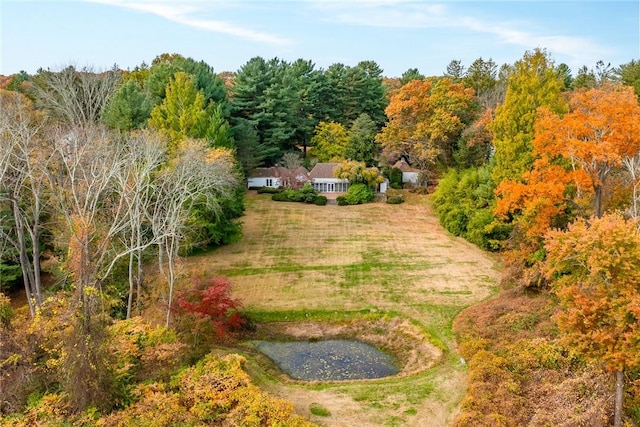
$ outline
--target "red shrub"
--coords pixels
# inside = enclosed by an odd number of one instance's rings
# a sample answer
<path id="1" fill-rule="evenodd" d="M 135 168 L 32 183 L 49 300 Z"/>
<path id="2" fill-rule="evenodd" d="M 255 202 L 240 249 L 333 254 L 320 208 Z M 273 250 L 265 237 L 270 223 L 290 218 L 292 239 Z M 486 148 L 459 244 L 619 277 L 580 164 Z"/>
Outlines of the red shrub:
<path id="1" fill-rule="evenodd" d="M 209 320 L 215 328 L 217 336 L 222 337 L 226 336 L 229 332 L 240 329 L 247 321 L 239 312 L 241 305 L 240 301 L 235 299 L 231 298 L 231 283 L 227 277 L 221 276 L 209 279 L 208 281 L 201 279 L 193 279 L 194 287 L 178 297 L 178 305 L 182 311 L 196 315 Z"/>

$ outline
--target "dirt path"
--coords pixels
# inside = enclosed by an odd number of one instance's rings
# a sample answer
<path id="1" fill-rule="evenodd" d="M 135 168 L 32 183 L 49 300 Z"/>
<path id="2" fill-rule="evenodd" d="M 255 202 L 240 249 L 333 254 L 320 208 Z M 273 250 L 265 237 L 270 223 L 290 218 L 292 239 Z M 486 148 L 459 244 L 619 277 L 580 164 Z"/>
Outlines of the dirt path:
<path id="1" fill-rule="evenodd" d="M 451 422 L 465 389 L 465 369 L 458 361 L 450 330 L 453 317 L 463 308 L 485 299 L 494 292 L 498 276 L 498 269 L 494 258 L 463 240 L 452 236 L 440 227 L 424 197 L 410 195 L 408 202 L 401 205 L 377 203 L 359 206 L 319 206 L 271 201 L 268 196 L 250 193 L 246 215 L 242 219 L 244 236 L 240 241 L 205 256 L 187 258 L 184 266 L 191 274 L 228 275 L 234 284 L 234 294 L 249 308 L 262 311 L 315 310 L 392 310 L 422 325 L 446 348 L 443 362 L 421 375 L 371 384 L 348 384 L 318 388 L 263 379 L 258 381 L 262 387 L 293 402 L 297 410 L 319 424 L 330 426 L 377 426 L 386 425 L 421 426 L 446 426 Z M 308 410 L 312 403 L 320 404 L 332 414 L 327 417 L 312 416 Z"/>

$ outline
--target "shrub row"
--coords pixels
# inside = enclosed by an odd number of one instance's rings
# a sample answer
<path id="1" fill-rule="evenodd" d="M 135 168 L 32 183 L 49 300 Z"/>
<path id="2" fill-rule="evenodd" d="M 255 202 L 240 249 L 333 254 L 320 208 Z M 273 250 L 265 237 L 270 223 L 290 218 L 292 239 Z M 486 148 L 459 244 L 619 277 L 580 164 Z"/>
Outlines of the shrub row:
<path id="1" fill-rule="evenodd" d="M 258 194 L 273 194 L 280 193 L 284 190 L 283 189 L 282 187 L 275 188 L 271 187 L 261 187 L 253 188 L 253 187 L 249 189 L 256 189 Z"/>
<path id="2" fill-rule="evenodd" d="M 305 183 L 302 188 L 298 190 L 288 189 L 283 190 L 272 195 L 272 200 L 276 201 L 295 202 L 300 202 L 319 205 L 327 205 L 327 198 L 318 194 L 318 193 L 309 183 Z"/>

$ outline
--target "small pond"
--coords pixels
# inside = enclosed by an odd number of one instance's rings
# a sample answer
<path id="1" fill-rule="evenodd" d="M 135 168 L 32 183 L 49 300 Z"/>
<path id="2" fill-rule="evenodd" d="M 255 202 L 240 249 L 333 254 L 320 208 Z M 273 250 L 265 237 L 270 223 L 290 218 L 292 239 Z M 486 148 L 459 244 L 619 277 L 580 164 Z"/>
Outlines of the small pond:
<path id="1" fill-rule="evenodd" d="M 295 379 L 309 381 L 328 381 L 372 379 L 394 375 L 398 373 L 397 363 L 394 357 L 385 353 L 370 345 L 359 341 L 351 340 L 325 340 L 321 341 L 295 341 L 291 342 L 259 341 L 255 343 L 255 347 L 273 361 L 284 372 Z"/>

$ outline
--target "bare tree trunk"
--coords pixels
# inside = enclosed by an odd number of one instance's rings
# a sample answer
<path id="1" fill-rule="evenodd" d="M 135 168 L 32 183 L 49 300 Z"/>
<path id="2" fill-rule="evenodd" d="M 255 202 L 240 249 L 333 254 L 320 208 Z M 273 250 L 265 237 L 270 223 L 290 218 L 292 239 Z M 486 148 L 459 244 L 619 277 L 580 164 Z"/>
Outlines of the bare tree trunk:
<path id="1" fill-rule="evenodd" d="M 128 297 L 127 310 L 126 319 L 130 319 L 131 315 L 133 302 L 134 282 L 133 274 L 134 260 L 134 252 L 132 251 L 129 255 L 129 269 L 128 273 L 129 283 L 129 292 Z"/>
<path id="2" fill-rule="evenodd" d="M 34 228 L 29 230 L 31 237 L 33 249 L 32 247 L 32 264 L 34 283 L 33 281 L 33 286 L 36 298 L 36 302 L 38 306 L 42 304 L 42 281 L 40 245 L 39 236 L 39 229 L 38 225 L 35 225 Z"/>
<path id="3" fill-rule="evenodd" d="M 16 240 L 18 247 L 19 255 L 19 259 L 21 267 L 26 297 L 28 301 L 31 316 L 35 316 L 35 307 L 39 305 L 41 300 L 34 292 L 34 277 L 30 261 L 28 256 L 24 232 L 24 226 L 22 221 L 22 217 L 19 211 L 18 201 L 16 199 L 12 199 L 12 208 L 15 224 Z"/>
<path id="4" fill-rule="evenodd" d="M 597 185 L 594 189 L 595 194 L 594 201 L 594 213 L 597 218 L 601 218 L 602 216 L 602 197 L 603 189 L 602 185 Z"/>
<path id="5" fill-rule="evenodd" d="M 140 300 L 141 290 L 143 283 L 144 279 L 144 275 L 142 263 L 142 250 L 140 246 L 137 251 L 138 252 L 137 257 L 138 261 L 137 266 L 136 289 L 136 298 L 137 314 L 141 316 L 141 305 Z"/>
<path id="6" fill-rule="evenodd" d="M 169 277 L 168 275 L 169 289 L 169 294 L 167 307 L 166 324 L 166 328 L 169 328 L 172 308 L 173 295 L 174 291 L 175 275 L 175 269 L 174 271 L 176 254 L 177 238 L 173 236 L 170 239 L 170 243 L 166 246 L 167 250 L 168 263 Z"/>
<path id="7" fill-rule="evenodd" d="M 162 276 L 165 276 L 165 273 L 163 263 L 163 256 L 165 249 L 165 245 L 163 241 L 161 241 L 160 243 L 159 241 L 158 256 L 158 263 L 159 271 Z"/>
<path id="8" fill-rule="evenodd" d="M 622 427 L 623 403 L 624 376 L 623 370 L 619 370 L 615 372 L 616 380 L 615 404 L 614 423 L 614 427 Z"/>
<path id="9" fill-rule="evenodd" d="M 640 214 L 638 204 L 638 199 L 640 196 L 638 192 L 639 188 L 638 175 L 639 170 L 640 156 L 636 155 L 637 156 L 627 157 L 623 158 L 623 163 L 629 174 L 631 179 L 632 187 L 632 201 L 631 214 L 632 218 L 638 218 Z"/>

